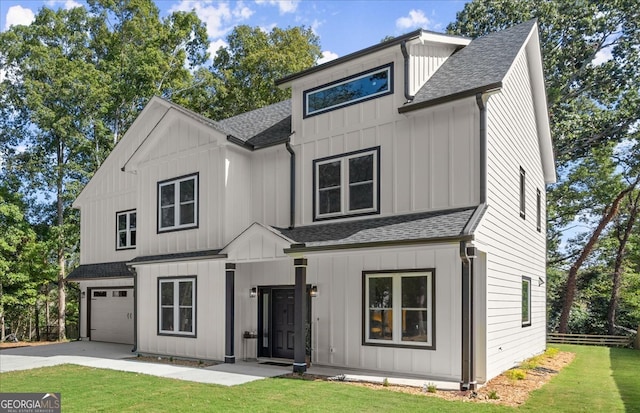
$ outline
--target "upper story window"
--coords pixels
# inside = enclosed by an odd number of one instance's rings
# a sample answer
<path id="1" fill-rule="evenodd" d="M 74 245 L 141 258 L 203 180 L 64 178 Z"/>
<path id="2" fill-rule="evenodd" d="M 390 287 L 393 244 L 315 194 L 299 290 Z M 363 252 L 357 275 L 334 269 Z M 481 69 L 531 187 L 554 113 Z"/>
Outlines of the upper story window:
<path id="1" fill-rule="evenodd" d="M 116 234 L 117 240 L 116 245 L 116 249 L 128 249 L 135 248 L 136 244 L 136 210 L 129 210 L 129 211 L 116 212 Z"/>
<path id="2" fill-rule="evenodd" d="M 526 216 L 526 190 L 525 192 L 526 177 L 525 170 L 520 166 L 520 174 L 519 197 L 519 203 L 520 215 L 524 220 Z"/>
<path id="3" fill-rule="evenodd" d="M 171 230 L 187 229 L 197 227 L 198 223 L 198 174 L 194 174 L 165 181 L 158 183 L 158 231 L 161 232 Z"/>
<path id="4" fill-rule="evenodd" d="M 312 89 L 308 90 L 303 93 L 304 106 L 304 117 L 308 117 L 367 100 L 393 93 L 393 63 L 375 68 L 369 71 L 361 73 Z"/>
<path id="5" fill-rule="evenodd" d="M 379 212 L 379 147 L 315 160 L 313 164 L 314 194 L 314 220 L 326 219 Z"/>

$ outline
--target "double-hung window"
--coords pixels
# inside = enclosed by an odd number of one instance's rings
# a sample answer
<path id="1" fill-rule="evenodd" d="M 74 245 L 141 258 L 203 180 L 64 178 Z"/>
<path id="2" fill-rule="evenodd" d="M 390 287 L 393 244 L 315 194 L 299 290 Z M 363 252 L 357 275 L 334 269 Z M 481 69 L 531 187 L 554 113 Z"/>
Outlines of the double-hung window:
<path id="1" fill-rule="evenodd" d="M 531 326 L 531 278 L 527 277 L 522 277 L 522 294 L 521 298 L 522 320 L 522 327 Z"/>
<path id="2" fill-rule="evenodd" d="M 185 229 L 197 227 L 198 223 L 198 174 L 194 174 L 158 183 L 158 232 L 172 230 Z"/>
<path id="3" fill-rule="evenodd" d="M 433 270 L 414 270 L 394 272 L 363 272 L 363 278 L 364 328 L 363 343 L 367 345 L 376 345 L 406 347 L 435 348 L 434 326 L 435 314 L 434 296 L 435 282 Z"/>
<path id="4" fill-rule="evenodd" d="M 379 212 L 379 147 L 320 159 L 313 161 L 314 173 L 314 220 L 326 219 Z"/>
<path id="5" fill-rule="evenodd" d="M 181 335 L 188 336 L 195 336 L 196 332 L 195 328 L 196 322 L 196 277 L 179 277 L 175 278 L 158 278 L 158 301 L 159 305 L 158 314 L 158 330 L 159 334 Z"/>
<path id="6" fill-rule="evenodd" d="M 391 94 L 393 93 L 393 63 L 388 64 L 327 84 L 303 92 L 304 106 L 304 117 L 307 117 L 323 113 L 367 100 Z"/>
<path id="7" fill-rule="evenodd" d="M 131 249 L 136 247 L 136 210 L 132 210 L 128 211 L 116 212 L 116 249 Z"/>

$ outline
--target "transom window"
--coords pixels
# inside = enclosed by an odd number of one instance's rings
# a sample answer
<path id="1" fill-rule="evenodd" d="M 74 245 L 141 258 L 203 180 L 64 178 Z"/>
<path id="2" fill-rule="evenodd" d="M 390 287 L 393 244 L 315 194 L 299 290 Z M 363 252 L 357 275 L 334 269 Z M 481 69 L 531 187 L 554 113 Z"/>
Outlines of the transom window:
<path id="1" fill-rule="evenodd" d="M 135 248 L 136 244 L 136 237 L 137 233 L 136 228 L 136 210 L 130 210 L 116 213 L 116 249 L 126 249 Z"/>
<path id="2" fill-rule="evenodd" d="M 379 186 L 379 147 L 373 149 L 369 149 L 321 159 L 314 161 L 314 220 L 325 219 L 378 212 Z"/>
<path id="3" fill-rule="evenodd" d="M 365 326 L 363 342 L 367 344 L 435 348 L 434 331 L 434 290 L 435 282 L 433 270 L 418 270 L 420 271 L 364 273 L 364 316 Z"/>
<path id="4" fill-rule="evenodd" d="M 393 93 L 393 67 L 392 63 L 352 76 L 303 92 L 304 104 L 304 117 L 308 117 L 367 100 Z"/>
<path id="5" fill-rule="evenodd" d="M 159 308 L 158 313 L 159 317 L 158 322 L 158 326 L 159 334 L 165 334 L 195 336 L 196 304 L 196 277 L 182 277 L 180 278 L 168 279 L 162 278 L 158 280 L 158 296 Z"/>
<path id="6" fill-rule="evenodd" d="M 192 175 L 158 183 L 158 232 L 163 231 L 192 228 L 198 226 L 198 174 Z"/>
<path id="7" fill-rule="evenodd" d="M 522 277 L 522 327 L 531 326 L 531 278 L 527 277 Z"/>

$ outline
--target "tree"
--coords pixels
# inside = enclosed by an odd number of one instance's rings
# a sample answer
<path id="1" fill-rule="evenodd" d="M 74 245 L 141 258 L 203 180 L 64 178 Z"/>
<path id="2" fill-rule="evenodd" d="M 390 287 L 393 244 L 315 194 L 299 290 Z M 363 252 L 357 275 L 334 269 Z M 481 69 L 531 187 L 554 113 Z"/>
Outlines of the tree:
<path id="1" fill-rule="evenodd" d="M 201 112 L 213 119 L 222 119 L 284 100 L 290 97 L 290 91 L 280 89 L 275 85 L 275 81 L 287 75 L 304 70 L 314 65 L 321 54 L 318 37 L 309 28 L 295 27 L 286 29 L 274 28 L 267 34 L 258 27 L 236 26 L 227 38 L 228 47 L 221 47 L 214 59 L 212 69 L 214 94 L 208 108 L 199 108 Z"/>
<path id="2" fill-rule="evenodd" d="M 608 152 L 615 170 L 619 161 L 612 157 L 613 149 L 624 142 L 637 142 L 640 80 L 640 55 L 637 50 L 640 39 L 640 13 L 636 3 L 626 0 L 602 1 L 588 0 L 578 3 L 567 0 L 532 2 L 521 0 L 471 1 L 457 16 L 457 21 L 448 26 L 448 32 L 474 37 L 507 27 L 534 18 L 538 18 L 551 125 L 559 171 L 560 182 L 549 192 L 549 244 L 555 265 L 574 260 L 569 268 L 564 290 L 559 331 L 566 332 L 580 269 L 595 248 L 600 237 L 605 233 L 630 185 L 605 194 L 597 189 L 608 186 L 591 185 L 599 180 L 600 167 L 589 169 L 589 158 L 599 151 Z M 590 235 L 581 236 L 583 244 L 565 256 L 560 251 L 560 241 L 563 229 L 580 218 L 592 222 Z M 623 176 L 611 172 L 606 175 L 618 182 L 619 187 L 634 181 L 633 168 L 624 168 L 630 175 Z M 591 196 L 583 190 L 574 191 L 572 187 L 591 187 L 600 197 Z M 583 165 L 581 174 L 571 173 Z M 626 160 L 631 163 L 639 161 L 637 152 L 634 160 Z"/>
<path id="3" fill-rule="evenodd" d="M 91 0 L 91 13 L 82 7 L 58 11 L 42 8 L 30 26 L 15 26 L 0 34 L 0 58 L 7 72 L 0 90 L 0 140 L 11 148 L 21 146 L 27 148 L 19 155 L 6 148 L 6 156 L 16 157 L 11 167 L 22 176 L 22 189 L 36 200 L 53 198 L 53 208 L 32 208 L 43 212 L 37 218 L 53 227 L 49 234 L 54 239 L 58 288 L 58 317 L 59 339 L 65 338 L 65 278 L 71 257 L 77 253 L 78 214 L 69 207 L 73 199 L 108 154 L 120 135 L 130 124 L 149 98 L 155 95 L 170 97 L 192 86 L 193 77 L 185 65 L 196 66 L 205 62 L 207 43 L 204 26 L 193 13 L 175 13 L 160 22 L 158 8 L 149 0 Z"/>

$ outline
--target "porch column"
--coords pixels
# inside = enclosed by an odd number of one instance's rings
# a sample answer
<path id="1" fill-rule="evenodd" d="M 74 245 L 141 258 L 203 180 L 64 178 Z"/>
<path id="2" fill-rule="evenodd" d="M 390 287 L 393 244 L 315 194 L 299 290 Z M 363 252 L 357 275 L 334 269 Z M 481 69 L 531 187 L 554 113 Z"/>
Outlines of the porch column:
<path id="1" fill-rule="evenodd" d="M 226 274 L 225 293 L 225 363 L 235 363 L 234 344 L 234 281 L 236 264 L 232 263 L 226 263 L 225 270 L 226 268 L 225 276 Z"/>
<path id="2" fill-rule="evenodd" d="M 306 277 L 307 259 L 303 258 L 294 259 L 295 277 L 294 308 L 295 313 L 294 320 L 294 355 L 293 372 L 302 373 L 306 372 L 306 342 L 305 325 L 307 317 L 306 282 Z"/>

